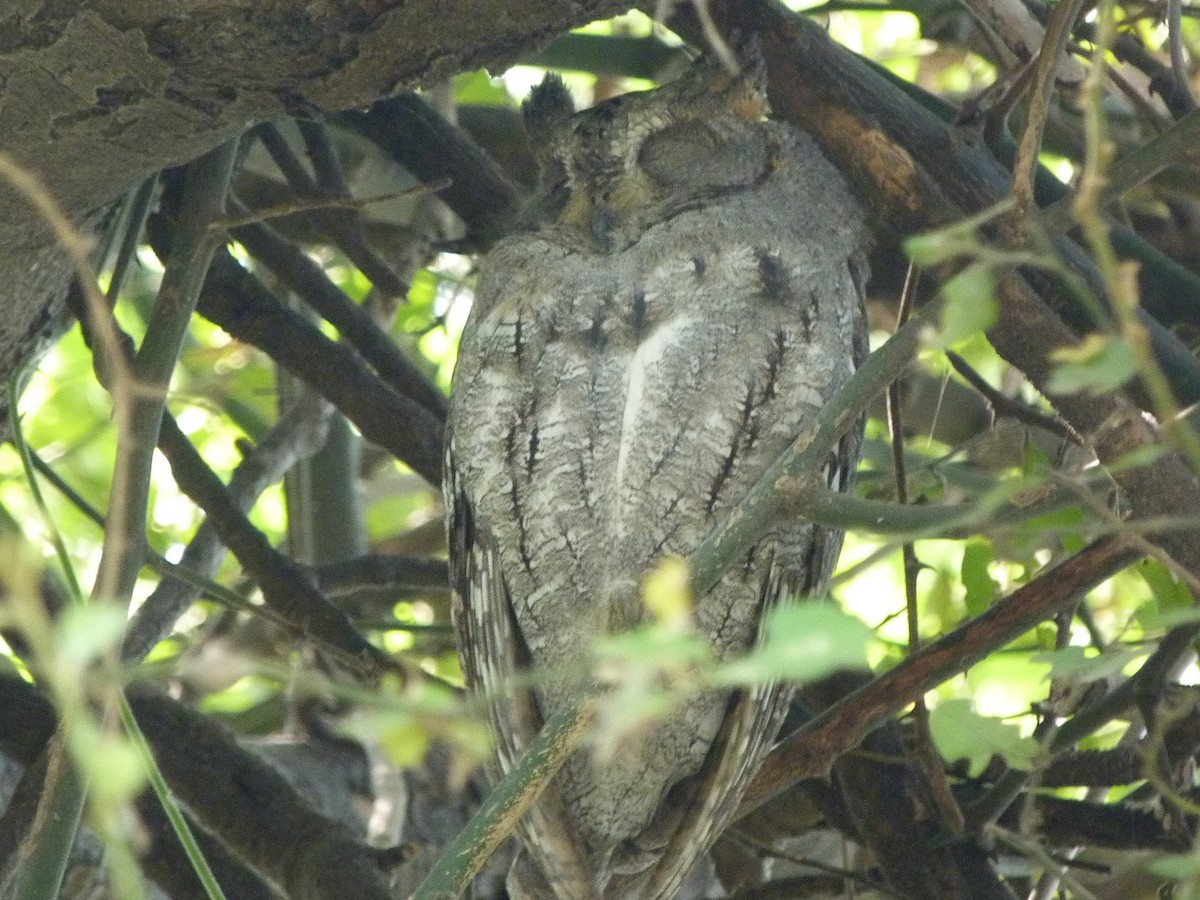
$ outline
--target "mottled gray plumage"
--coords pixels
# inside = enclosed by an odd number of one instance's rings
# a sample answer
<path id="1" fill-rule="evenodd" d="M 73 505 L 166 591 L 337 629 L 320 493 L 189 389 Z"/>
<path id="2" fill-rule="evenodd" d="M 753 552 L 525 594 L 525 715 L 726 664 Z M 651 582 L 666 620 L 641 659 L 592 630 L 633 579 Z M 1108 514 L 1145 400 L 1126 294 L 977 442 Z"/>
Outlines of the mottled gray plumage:
<path id="1" fill-rule="evenodd" d="M 597 636 L 642 623 L 639 581 L 664 555 L 686 556 L 792 441 L 810 429 L 819 409 L 847 379 L 865 351 L 862 313 L 864 224 L 845 183 L 805 135 L 766 119 L 762 63 L 736 76 L 702 62 L 680 80 L 654 91 L 620 97 L 572 117 L 563 112 L 563 91 L 551 81 L 535 92 L 525 116 L 543 168 L 543 189 L 529 228 L 499 243 L 482 263 L 475 304 L 463 336 L 451 400 L 446 491 L 461 655 L 471 687 L 500 698 L 491 708 L 497 774 L 507 773 L 550 713 L 566 700 Z M 773 686 L 732 694 L 705 694 L 686 701 L 648 734 L 630 739 L 604 764 L 586 750 L 578 751 L 522 823 L 524 851 L 508 880 L 514 897 L 577 899 L 669 897 L 723 828 L 778 728 L 787 688 Z M 783 598 L 822 590 L 840 547 L 840 534 L 796 522 L 777 529 L 694 605 L 695 624 L 721 659 L 744 653 L 755 643 L 763 611 Z M 856 464 L 859 438 L 853 435 L 829 466 L 830 483 L 845 488 Z M 532 666 L 563 674 L 531 691 L 511 689 L 512 677 Z"/>

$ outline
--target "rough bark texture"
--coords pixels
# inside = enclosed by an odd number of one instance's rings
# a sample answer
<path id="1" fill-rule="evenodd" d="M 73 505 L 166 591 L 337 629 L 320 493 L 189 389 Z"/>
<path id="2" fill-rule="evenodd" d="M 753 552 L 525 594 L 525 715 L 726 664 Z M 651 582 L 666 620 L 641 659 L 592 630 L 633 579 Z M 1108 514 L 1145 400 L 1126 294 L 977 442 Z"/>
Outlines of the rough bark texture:
<path id="1" fill-rule="evenodd" d="M 483 65 L 500 69 L 565 29 L 618 13 L 628 4 L 615 0 L 446 0 L 442 2 L 253 0 L 5 0 L 0 3 L 0 150 L 37 174 L 73 222 L 84 229 L 94 227 L 113 200 L 154 170 L 194 158 L 255 122 L 286 116 L 309 116 L 366 105 L 383 96 Z M 71 270 L 45 225 L 8 184 L 0 184 L 0 378 L 7 378 L 21 359 L 60 330 L 67 317 L 62 299 Z"/>

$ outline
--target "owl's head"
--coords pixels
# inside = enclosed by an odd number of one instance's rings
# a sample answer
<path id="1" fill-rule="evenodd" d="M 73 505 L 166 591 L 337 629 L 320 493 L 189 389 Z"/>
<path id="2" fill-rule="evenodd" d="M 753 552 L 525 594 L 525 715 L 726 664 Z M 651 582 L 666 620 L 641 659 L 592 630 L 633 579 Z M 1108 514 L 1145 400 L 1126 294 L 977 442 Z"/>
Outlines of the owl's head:
<path id="1" fill-rule="evenodd" d="M 600 248 L 607 246 L 609 232 L 627 225 L 643 227 L 706 199 L 755 184 L 769 174 L 773 163 L 771 132 L 763 123 L 767 108 L 764 64 L 756 53 L 736 75 L 717 63 L 701 60 L 678 79 L 656 90 L 624 94 L 575 115 L 564 83 L 552 74 L 533 91 L 523 110 L 529 137 L 541 167 L 550 214 L 557 225 L 584 230 Z"/>

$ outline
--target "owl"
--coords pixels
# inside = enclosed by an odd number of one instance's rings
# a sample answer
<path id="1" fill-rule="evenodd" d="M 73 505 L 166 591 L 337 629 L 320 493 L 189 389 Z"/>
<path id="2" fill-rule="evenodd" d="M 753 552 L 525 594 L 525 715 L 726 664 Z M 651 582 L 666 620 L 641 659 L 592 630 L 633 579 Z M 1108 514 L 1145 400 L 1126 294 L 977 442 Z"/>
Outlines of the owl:
<path id="1" fill-rule="evenodd" d="M 542 725 L 579 687 L 596 640 L 647 622 L 640 582 L 664 557 L 686 557 L 710 529 L 733 509 L 781 452 L 811 429 L 820 409 L 851 375 L 866 351 L 862 307 L 867 236 L 862 214 L 841 176 L 803 133 L 768 119 L 763 64 L 753 59 L 737 75 L 705 60 L 658 90 L 623 95 L 575 115 L 561 81 L 551 77 L 533 92 L 523 113 L 542 172 L 542 187 L 523 228 L 497 244 L 481 264 L 475 300 L 463 335 L 450 401 L 445 485 L 456 626 L 466 680 L 488 699 L 495 777 L 509 772 Z M 522 848 L 508 878 L 512 897 L 571 900 L 670 898 L 718 836 L 775 736 L 790 693 L 784 685 L 729 692 L 699 692 L 681 701 L 650 730 L 627 738 L 604 760 L 586 746 L 573 754 L 520 825 Z M 763 616 L 773 605 L 823 591 L 841 545 L 841 533 L 796 520 L 775 528 L 707 593 L 694 599 L 691 619 L 719 661 L 747 653 L 757 642 Z M 825 470 L 831 486 L 847 489 L 857 463 L 860 431 L 845 439 Z"/>

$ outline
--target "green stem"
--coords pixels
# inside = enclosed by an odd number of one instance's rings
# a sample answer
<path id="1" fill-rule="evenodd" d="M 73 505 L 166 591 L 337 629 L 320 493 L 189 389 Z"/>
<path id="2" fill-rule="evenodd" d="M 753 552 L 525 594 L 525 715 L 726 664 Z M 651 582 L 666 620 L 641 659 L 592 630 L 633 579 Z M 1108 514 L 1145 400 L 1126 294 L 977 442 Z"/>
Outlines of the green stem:
<path id="1" fill-rule="evenodd" d="M 56 900 L 82 814 L 87 788 L 68 756 L 64 728 L 59 728 L 47 749 L 48 761 L 43 787 L 43 794 L 38 806 L 36 815 L 20 851 L 23 858 L 16 876 L 12 896 L 17 900 Z"/>
<path id="2" fill-rule="evenodd" d="M 557 773 L 578 744 L 594 715 L 594 688 L 589 686 L 579 690 L 546 723 L 512 770 L 495 788 L 464 829 L 446 849 L 411 900 L 452 900 L 459 897 L 487 860 L 507 837 L 547 784 Z"/>
<path id="3" fill-rule="evenodd" d="M 119 702 L 119 712 L 126 731 L 143 761 L 150 785 L 161 805 L 168 820 L 209 900 L 224 900 L 224 895 L 183 814 L 174 799 L 127 699 L 122 693 Z"/>
<path id="4" fill-rule="evenodd" d="M 784 519 L 804 516 L 803 498 L 826 486 L 821 474 L 825 462 L 837 443 L 878 395 L 901 374 L 920 349 L 922 332 L 928 327 L 922 319 L 913 319 L 902 327 L 862 365 L 835 397 L 823 408 L 811 431 L 798 437 L 791 446 L 766 472 L 737 507 L 710 531 L 690 556 L 692 589 L 695 596 L 702 596 L 746 553 L 759 541 L 766 530 Z"/>
<path id="5" fill-rule="evenodd" d="M 231 140 L 191 165 L 178 214 L 179 225 L 144 340 L 132 362 L 130 383 L 114 378 L 111 385 L 119 434 L 108 522 L 93 596 L 128 604 L 144 557 L 144 531 L 149 502 L 150 472 L 169 383 L 211 259 L 220 235 L 210 226 L 221 219 L 237 143 Z"/>

